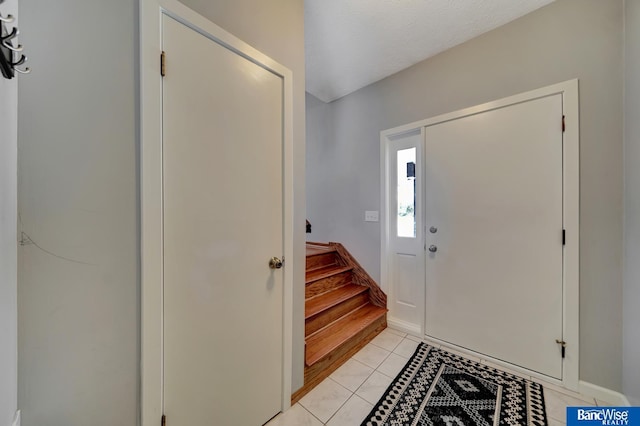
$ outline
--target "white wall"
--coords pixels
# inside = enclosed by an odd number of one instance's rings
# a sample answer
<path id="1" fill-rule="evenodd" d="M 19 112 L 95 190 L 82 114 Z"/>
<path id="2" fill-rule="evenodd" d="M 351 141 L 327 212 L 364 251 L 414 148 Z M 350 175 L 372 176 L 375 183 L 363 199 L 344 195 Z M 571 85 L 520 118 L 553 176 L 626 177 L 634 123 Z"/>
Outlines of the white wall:
<path id="1" fill-rule="evenodd" d="M 624 333 L 623 356 L 623 389 L 632 405 L 640 406 L 640 308 L 640 228 L 640 122 L 637 115 L 640 110 L 640 0 L 625 0 L 625 144 L 624 148 L 625 160 L 624 166 L 625 174 L 625 258 L 624 281 Z"/>
<path id="2" fill-rule="evenodd" d="M 293 318 L 294 325 L 293 336 L 293 361 L 294 365 L 292 388 L 293 392 L 303 385 L 304 359 L 304 301 L 305 237 L 306 204 L 305 195 L 305 93 L 304 42 L 304 0 L 276 0 L 266 1 L 244 0 L 182 0 L 182 2 L 226 30 L 288 68 L 293 72 L 294 98 L 293 106 L 294 124 L 293 136 L 294 142 L 294 260 L 286 263 L 293 266 L 294 293 L 293 298 L 294 305 Z"/>
<path id="3" fill-rule="evenodd" d="M 21 0 L 21 31 L 33 72 L 19 82 L 19 196 L 20 228 L 36 243 L 22 246 L 19 255 L 19 399 L 23 426 L 79 426 L 136 425 L 138 416 L 139 338 L 139 252 L 136 101 L 136 43 L 137 23 L 136 0 L 91 1 L 73 0 Z"/>
<path id="4" fill-rule="evenodd" d="M 324 120 L 327 124 L 308 140 L 307 193 L 309 216 L 314 228 L 310 240 L 343 242 L 375 279 L 380 278 L 380 226 L 364 221 L 364 210 L 380 210 L 379 131 L 400 125 L 575 78 L 580 79 L 581 147 L 580 229 L 581 233 L 580 284 L 580 379 L 618 391 L 622 390 L 622 184 L 622 76 L 623 0 L 559 0 L 513 22 L 440 54 L 330 104 L 328 112 L 311 99 L 308 122 Z"/>
<path id="5" fill-rule="evenodd" d="M 10 426 L 17 408 L 17 249 L 16 225 L 17 221 L 17 78 L 8 81 L 0 73 L 0 426 Z M 0 7 L 0 15 L 5 16 L 12 14 L 17 17 L 18 7 L 17 0 L 7 0 Z M 13 24 L 8 24 L 9 28 L 18 25 L 17 21 Z"/>

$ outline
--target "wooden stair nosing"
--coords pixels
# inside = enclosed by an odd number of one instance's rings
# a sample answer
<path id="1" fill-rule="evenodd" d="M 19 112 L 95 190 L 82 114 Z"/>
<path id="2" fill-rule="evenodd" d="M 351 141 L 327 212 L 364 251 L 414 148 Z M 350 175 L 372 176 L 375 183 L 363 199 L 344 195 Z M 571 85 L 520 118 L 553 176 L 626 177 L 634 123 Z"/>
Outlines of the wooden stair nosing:
<path id="1" fill-rule="evenodd" d="M 306 348 L 305 361 L 306 365 L 311 366 L 321 360 L 332 352 L 348 342 L 353 336 L 358 334 L 381 317 L 386 315 L 387 309 L 383 308 L 368 303 L 331 323 L 307 337 L 306 342 Z"/>
<path id="2" fill-rule="evenodd" d="M 339 264 L 335 259 L 332 263 L 322 264 L 317 266 L 313 266 L 311 267 L 307 266 L 305 269 L 305 273 L 308 275 L 313 275 L 314 273 L 318 273 L 318 271 L 323 270 L 329 270 L 333 268 L 345 267 L 344 266 L 344 265 Z"/>
<path id="3" fill-rule="evenodd" d="M 306 300 L 345 285 L 353 284 L 353 274 L 349 270 L 338 274 L 308 283 L 305 286 L 305 300 Z"/>
<path id="4" fill-rule="evenodd" d="M 307 284 L 335 275 L 348 271 L 351 271 L 353 268 L 349 266 L 342 266 L 337 264 L 335 265 L 331 265 L 306 272 L 305 283 Z"/>
<path id="5" fill-rule="evenodd" d="M 306 257 L 310 257 L 324 254 L 333 253 L 337 253 L 337 249 L 334 247 L 329 247 L 313 246 L 307 245 L 306 248 L 306 254 L 305 252 Z"/>
<path id="6" fill-rule="evenodd" d="M 305 300 L 305 320 L 317 315 L 345 301 L 369 290 L 367 287 L 355 284 L 348 284 L 334 289 Z"/>
<path id="7" fill-rule="evenodd" d="M 365 291 L 358 294 L 345 300 L 340 303 L 334 305 L 322 312 L 305 320 L 305 338 L 311 335 L 337 320 L 370 302 L 369 292 Z"/>
<path id="8" fill-rule="evenodd" d="M 306 260 L 305 271 L 308 273 L 316 270 L 331 266 L 339 265 L 336 257 L 336 253 L 324 253 L 320 255 L 308 256 L 307 255 Z"/>
<path id="9" fill-rule="evenodd" d="M 311 242 L 307 241 L 306 243 L 306 247 L 307 249 L 318 250 L 323 250 L 327 251 L 334 250 L 336 249 L 329 243 Z"/>

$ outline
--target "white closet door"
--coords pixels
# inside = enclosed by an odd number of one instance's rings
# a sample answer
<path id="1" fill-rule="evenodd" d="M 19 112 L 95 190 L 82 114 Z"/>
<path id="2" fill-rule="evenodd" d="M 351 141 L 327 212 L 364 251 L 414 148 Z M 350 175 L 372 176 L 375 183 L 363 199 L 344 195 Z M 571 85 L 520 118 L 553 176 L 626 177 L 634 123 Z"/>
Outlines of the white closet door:
<path id="1" fill-rule="evenodd" d="M 166 52 L 166 76 L 163 81 L 164 309 L 164 411 L 170 424 L 178 426 L 231 425 L 257 426 L 266 422 L 280 411 L 282 399 L 283 337 L 283 270 L 269 268 L 268 262 L 272 256 L 283 257 L 283 82 L 282 78 L 174 19 L 164 16 L 163 21 L 163 48 Z"/>

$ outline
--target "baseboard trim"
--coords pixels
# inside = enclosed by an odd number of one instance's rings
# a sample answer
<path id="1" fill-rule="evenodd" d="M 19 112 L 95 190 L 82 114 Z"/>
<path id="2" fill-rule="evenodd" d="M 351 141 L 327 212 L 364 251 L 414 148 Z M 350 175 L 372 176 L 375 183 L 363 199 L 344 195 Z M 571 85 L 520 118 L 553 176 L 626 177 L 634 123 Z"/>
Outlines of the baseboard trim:
<path id="1" fill-rule="evenodd" d="M 579 393 L 616 406 L 630 406 L 630 402 L 624 394 L 584 381 L 579 381 Z"/>
<path id="2" fill-rule="evenodd" d="M 11 425 L 12 426 L 20 426 L 21 422 L 21 414 L 20 410 L 17 410 L 14 416 L 14 419 Z"/>
<path id="3" fill-rule="evenodd" d="M 392 317 L 388 315 L 387 318 L 387 322 L 388 326 L 392 328 L 412 335 L 421 339 L 424 337 L 420 326 L 415 324 L 406 322 Z"/>

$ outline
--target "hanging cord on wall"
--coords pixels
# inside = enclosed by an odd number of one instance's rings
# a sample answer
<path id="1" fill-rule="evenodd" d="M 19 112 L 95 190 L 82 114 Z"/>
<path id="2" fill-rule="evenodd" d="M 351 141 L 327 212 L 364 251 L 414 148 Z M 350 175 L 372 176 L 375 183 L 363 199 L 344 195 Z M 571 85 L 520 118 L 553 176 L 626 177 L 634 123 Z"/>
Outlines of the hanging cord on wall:
<path id="1" fill-rule="evenodd" d="M 23 230 L 20 237 L 19 244 L 22 246 L 32 245 L 43 252 L 49 255 L 57 258 L 63 260 L 74 263 L 93 266 L 97 266 L 95 264 L 87 262 L 77 260 L 62 256 L 52 252 L 44 248 L 39 245 L 27 234 Z"/>
<path id="2" fill-rule="evenodd" d="M 24 227 L 21 214 L 18 212 L 18 218 L 20 233 L 20 238 L 18 242 L 21 246 L 27 246 L 31 245 L 35 247 L 41 251 L 49 255 L 57 258 L 63 260 L 74 263 L 93 266 L 96 266 L 96 264 L 82 261 L 63 256 L 46 249 L 41 246 L 28 235 L 27 233 L 22 230 Z"/>
<path id="3" fill-rule="evenodd" d="M 27 67 L 23 69 L 17 68 L 26 62 L 27 58 L 23 53 L 23 45 L 14 45 L 12 40 L 19 34 L 19 30 L 14 26 L 10 30 L 6 24 L 12 24 L 16 18 L 9 14 L 5 16 L 0 12 L 0 71 L 5 78 L 10 79 L 14 77 L 16 72 L 22 74 L 28 74 L 31 70 Z M 0 0 L 1 5 L 5 0 Z"/>

